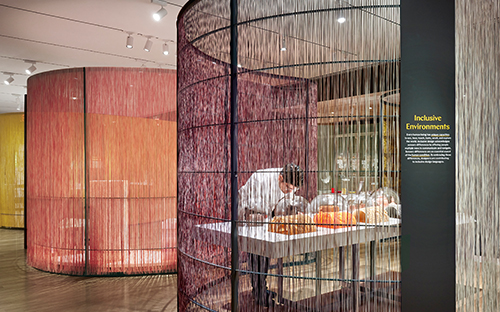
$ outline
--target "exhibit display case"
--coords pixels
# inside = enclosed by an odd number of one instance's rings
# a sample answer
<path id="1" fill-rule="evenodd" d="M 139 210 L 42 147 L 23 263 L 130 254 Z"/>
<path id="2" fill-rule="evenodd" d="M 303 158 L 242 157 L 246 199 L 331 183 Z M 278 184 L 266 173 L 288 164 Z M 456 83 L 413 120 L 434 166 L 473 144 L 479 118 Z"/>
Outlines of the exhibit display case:
<path id="1" fill-rule="evenodd" d="M 138 68 L 78 68 L 41 73 L 28 78 L 27 120 L 27 260 L 29 265 L 45 271 L 78 275 L 124 275 L 175 272 L 176 268 L 176 115 L 175 100 L 176 72 L 171 70 Z"/>

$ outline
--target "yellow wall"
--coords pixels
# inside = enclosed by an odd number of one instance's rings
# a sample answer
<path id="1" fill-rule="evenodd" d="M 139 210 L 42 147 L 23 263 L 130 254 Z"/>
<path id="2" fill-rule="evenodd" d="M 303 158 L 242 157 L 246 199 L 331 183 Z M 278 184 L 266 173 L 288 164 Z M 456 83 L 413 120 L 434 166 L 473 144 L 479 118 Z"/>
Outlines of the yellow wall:
<path id="1" fill-rule="evenodd" d="M 24 227 L 24 113 L 13 113 L 11 114 L 1 114 L 0 117 L 0 227 L 13 227 L 20 228 Z"/>

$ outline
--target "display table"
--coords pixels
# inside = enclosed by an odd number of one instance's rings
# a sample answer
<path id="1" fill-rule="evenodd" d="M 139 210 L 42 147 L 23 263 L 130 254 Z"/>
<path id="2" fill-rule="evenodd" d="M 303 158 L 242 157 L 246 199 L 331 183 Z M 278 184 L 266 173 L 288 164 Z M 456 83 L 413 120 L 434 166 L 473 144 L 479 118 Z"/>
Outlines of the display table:
<path id="1" fill-rule="evenodd" d="M 307 253 L 316 252 L 316 276 L 321 278 L 321 251 L 333 248 L 337 248 L 352 245 L 353 251 L 353 272 L 352 276 L 355 281 L 359 279 L 359 244 L 377 241 L 386 238 L 399 236 L 401 220 L 391 218 L 390 221 L 376 226 L 362 223 L 354 226 L 336 229 L 317 227 L 317 231 L 313 232 L 295 235 L 287 235 L 269 232 L 267 221 L 258 226 L 239 225 L 238 230 L 238 236 L 239 250 L 271 258 L 278 259 L 278 274 L 282 276 L 283 264 L 283 257 L 285 257 Z M 197 231 L 196 237 L 201 240 L 229 248 L 231 247 L 231 222 L 201 224 L 196 226 Z M 316 295 L 318 307 L 320 306 L 321 292 L 321 280 L 316 280 Z M 356 281 L 353 290 L 353 307 L 357 307 L 357 287 L 360 283 Z M 282 303 L 282 285 L 283 281 L 281 276 L 278 280 L 278 300 Z M 344 263 L 340 263 L 341 269 Z"/>

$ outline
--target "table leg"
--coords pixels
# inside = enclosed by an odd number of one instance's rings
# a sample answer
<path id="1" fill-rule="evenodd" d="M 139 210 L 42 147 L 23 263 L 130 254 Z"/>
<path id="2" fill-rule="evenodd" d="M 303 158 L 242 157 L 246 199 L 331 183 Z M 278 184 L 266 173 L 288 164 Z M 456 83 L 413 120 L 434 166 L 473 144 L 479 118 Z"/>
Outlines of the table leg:
<path id="1" fill-rule="evenodd" d="M 339 278 L 341 279 L 345 279 L 345 258 L 344 247 L 340 247 L 338 248 L 339 256 Z M 342 281 L 341 284 L 343 288 L 346 284 L 346 282 Z"/>
<path id="2" fill-rule="evenodd" d="M 283 258 L 278 258 L 277 261 L 278 287 L 277 299 L 276 299 L 278 303 L 281 303 L 283 298 L 283 276 L 282 278 L 283 272 Z"/>
<path id="3" fill-rule="evenodd" d="M 316 277 L 321 278 L 322 276 L 322 251 L 317 251 L 316 254 Z M 321 280 L 317 278 L 316 283 L 316 305 L 319 309 L 321 306 L 321 293 L 322 295 L 321 286 Z"/>
<path id="4" fill-rule="evenodd" d="M 375 241 L 370 241 L 370 279 L 374 279 L 375 275 L 376 275 L 375 258 L 375 250 L 376 246 Z M 374 289 L 374 283 L 372 282 L 370 287 L 373 292 Z"/>
<path id="5" fill-rule="evenodd" d="M 352 247 L 352 267 L 353 265 L 352 279 L 357 280 L 359 280 L 359 267 L 360 263 L 359 258 L 359 244 L 353 244 Z M 352 285 L 353 307 L 352 311 L 354 312 L 358 312 L 359 310 L 359 282 L 355 281 L 353 281 Z"/>

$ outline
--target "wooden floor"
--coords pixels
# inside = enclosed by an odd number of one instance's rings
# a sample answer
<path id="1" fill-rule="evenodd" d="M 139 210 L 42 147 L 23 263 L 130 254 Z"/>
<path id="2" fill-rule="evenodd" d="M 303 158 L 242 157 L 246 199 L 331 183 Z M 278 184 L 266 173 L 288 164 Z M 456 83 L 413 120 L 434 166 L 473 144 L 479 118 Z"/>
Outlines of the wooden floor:
<path id="1" fill-rule="evenodd" d="M 325 311 L 340 312 L 401 312 L 401 304 L 399 284 L 375 283 L 360 283 L 356 288 L 358 296 L 354 297 L 352 290 L 355 285 L 351 282 L 342 282 L 322 281 L 321 286 L 321 298 L 316 298 L 316 281 L 312 279 L 316 276 L 316 260 L 313 254 L 284 258 L 284 264 L 289 264 L 283 270 L 283 276 L 297 276 L 306 277 L 306 279 L 284 278 L 283 283 L 283 302 L 278 302 L 274 300 L 269 308 L 258 306 L 251 292 L 250 274 L 241 274 L 239 280 L 239 312 L 264 312 L 268 311 L 281 312 L 321 312 Z M 390 280 L 395 281 L 400 281 L 400 270 L 398 248 L 399 241 L 390 240 L 377 244 L 377 254 L 375 264 L 376 274 L 373 280 L 384 281 Z M 231 311 L 231 281 L 229 277 L 214 285 L 206 288 L 193 300 L 201 304 L 222 312 Z M 340 274 L 339 261 L 339 248 L 323 251 L 321 263 L 321 269 L 323 277 L 338 278 Z M 359 279 L 369 279 L 370 269 L 369 247 L 362 243 L 359 250 L 360 261 L 359 266 Z M 352 264 L 352 254 L 350 248 L 344 248 L 345 265 L 344 270 L 344 278 L 351 278 Z M 278 292 L 278 279 L 272 276 L 267 278 L 268 289 L 274 292 Z M 275 258 L 271 262 L 270 274 L 278 274 Z M 193 303 L 188 307 L 188 311 L 204 311 Z M 241 270 L 248 270 L 247 263 L 243 262 L 241 266 Z M 356 306 L 353 301 L 357 301 Z"/>
<path id="2" fill-rule="evenodd" d="M 39 271 L 26 265 L 26 256 L 24 248 L 24 231 L 22 230 L 0 228 L 0 312 L 35 311 L 165 311 L 166 312 L 177 311 L 177 275 L 159 275 L 128 277 L 81 277 L 53 274 Z"/>
<path id="3" fill-rule="evenodd" d="M 26 256 L 24 248 L 24 230 L 0 229 L 0 312 L 25 311 L 98 311 L 177 311 L 177 275 L 159 275 L 128 277 L 82 277 L 53 274 L 40 271 L 26 265 Z M 248 276 L 241 276 L 241 311 L 301 311 L 305 309 L 278 305 L 268 309 L 255 306 L 250 291 L 251 287 Z M 314 296 L 314 281 L 299 282 L 292 280 L 285 280 L 284 298 L 298 302 L 303 298 Z M 387 303 L 375 298 L 360 301 L 359 311 L 399 311 L 399 304 Z M 219 286 L 200 296 L 206 298 L 210 298 L 210 302 L 220 300 L 219 311 L 229 311 L 230 289 L 225 292 L 227 299 L 220 292 Z M 331 251 L 323 254 L 323 271 L 332 277 L 338 275 L 338 254 Z M 290 275 L 315 276 L 313 263 L 285 268 L 283 274 Z M 365 256 L 367 251 L 361 246 L 361 278 L 367 275 Z M 378 273 L 390 270 L 398 271 L 398 267 L 391 267 L 399 261 L 390 261 L 391 266 L 378 268 Z M 323 292 L 340 289 L 331 283 L 324 282 L 322 286 Z M 276 279 L 269 278 L 269 289 L 277 291 Z M 336 311 L 351 311 L 348 306 L 332 308 Z M 346 268 L 349 272 L 349 261 L 346 261 Z M 218 295 L 208 294 L 212 291 L 217 291 Z M 270 273 L 275 273 L 276 269 L 271 267 Z M 393 244 L 388 244 L 390 250 L 394 248 Z M 382 264 L 388 261 L 380 261 L 376 264 Z M 307 303 L 310 307 L 315 305 Z"/>

